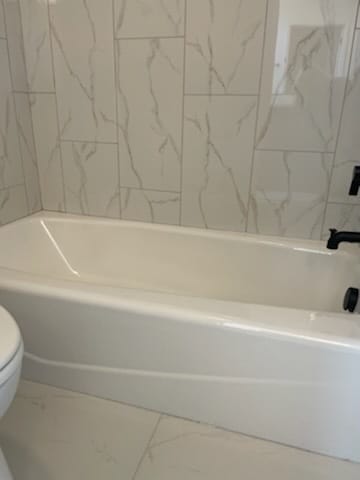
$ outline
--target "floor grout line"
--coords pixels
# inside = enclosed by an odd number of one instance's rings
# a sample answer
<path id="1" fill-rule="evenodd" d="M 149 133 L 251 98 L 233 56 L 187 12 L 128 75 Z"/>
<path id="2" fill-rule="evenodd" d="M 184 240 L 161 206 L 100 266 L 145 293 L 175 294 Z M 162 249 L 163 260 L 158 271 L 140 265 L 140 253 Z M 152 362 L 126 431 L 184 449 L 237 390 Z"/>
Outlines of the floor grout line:
<path id="1" fill-rule="evenodd" d="M 135 480 L 138 473 L 140 469 L 142 463 L 146 456 L 148 452 L 153 439 L 154 438 L 159 426 L 161 420 L 163 416 L 162 414 L 159 414 L 159 417 L 150 436 L 149 440 L 142 455 L 141 456 L 131 480 Z"/>

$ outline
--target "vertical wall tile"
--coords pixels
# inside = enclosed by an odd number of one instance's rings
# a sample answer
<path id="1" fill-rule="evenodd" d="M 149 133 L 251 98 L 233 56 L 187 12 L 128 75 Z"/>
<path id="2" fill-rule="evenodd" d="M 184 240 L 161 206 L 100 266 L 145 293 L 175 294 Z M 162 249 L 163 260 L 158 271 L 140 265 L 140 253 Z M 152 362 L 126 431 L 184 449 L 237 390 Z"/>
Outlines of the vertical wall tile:
<path id="1" fill-rule="evenodd" d="M 120 218 L 120 198 L 119 179 L 117 149 L 117 145 L 94 143 L 66 142 L 62 142 L 61 146 L 64 168 L 64 173 L 65 189 L 67 212 L 71 213 L 102 216 L 116 218 Z"/>
<path id="2" fill-rule="evenodd" d="M 256 152 L 254 166 L 248 228 L 249 232 L 271 235 L 319 239 L 321 234 L 321 229 L 324 217 L 333 155 L 327 154 L 282 152 Z"/>
<path id="3" fill-rule="evenodd" d="M 192 96 L 186 97 L 185 106 L 182 211 L 182 225 L 245 231 L 245 229 L 255 127 L 256 97 L 219 97 Z"/>
<path id="4" fill-rule="evenodd" d="M 3 8 L 3 4 L 0 0 L 0 38 L 5 38 L 6 36 L 5 21 Z"/>
<path id="5" fill-rule="evenodd" d="M 20 0 L 21 16 L 24 42 L 25 58 L 27 70 L 28 87 L 29 91 L 36 92 L 53 92 L 54 88 L 51 53 L 50 48 L 50 41 L 48 11 L 48 6 L 46 1 L 30 0 Z"/>
<path id="6" fill-rule="evenodd" d="M 349 196 L 349 190 L 352 179 L 354 165 L 360 165 L 360 137 L 359 133 L 360 91 L 360 31 L 356 31 L 354 46 L 352 57 L 351 68 L 345 99 L 342 122 L 336 154 L 329 199 L 331 202 L 354 203 L 360 204 L 360 200 L 359 196 Z"/>
<path id="7" fill-rule="evenodd" d="M 214 93 L 257 94 L 259 85 L 266 6 L 266 0 L 227 0 L 225 5 L 223 0 L 198 0 L 188 2 L 187 9 L 186 56 L 186 93 Z"/>
<path id="8" fill-rule="evenodd" d="M 7 48 L 6 44 L 6 40 L 0 40 L 0 188 L 11 186 L 23 183 L 23 174 L 17 130 L 14 101 L 12 91 Z"/>
<path id="9" fill-rule="evenodd" d="M 117 88 L 121 182 L 121 186 L 170 191 L 179 191 L 180 185 L 183 88 L 183 41 L 179 39 L 150 40 L 117 40 Z"/>
<path id="10" fill-rule="evenodd" d="M 280 3 L 276 0 L 269 0 L 269 9 L 259 117 L 258 147 L 262 149 L 333 152 L 335 148 L 350 56 L 358 0 L 348 0 L 344 1 L 330 0 L 325 1 L 319 0 L 284 0 Z"/>
<path id="11" fill-rule="evenodd" d="M 323 233 L 322 237 L 326 240 L 329 236 L 329 228 L 335 228 L 339 230 L 356 231 L 360 231 L 360 205 L 348 205 L 342 204 L 328 203 L 324 224 Z"/>
<path id="12" fill-rule="evenodd" d="M 34 213 L 40 210 L 42 206 L 37 161 L 37 157 L 33 133 L 32 119 L 29 95 L 25 93 L 16 93 L 15 98 L 18 132 L 20 143 L 20 147 L 23 164 L 25 179 L 26 190 L 28 202 L 29 213 Z"/>
<path id="13" fill-rule="evenodd" d="M 112 0 L 90 0 L 86 2 L 79 0 L 66 0 L 50 4 L 51 28 L 55 67 L 55 78 L 62 135 L 62 139 L 87 141 L 116 142 L 117 138 L 116 131 L 114 71 Z"/>
<path id="14" fill-rule="evenodd" d="M 0 226 L 26 216 L 28 215 L 25 188 L 23 185 L 20 185 L 0 190 Z"/>
<path id="15" fill-rule="evenodd" d="M 168 192 L 162 192 L 150 191 L 127 188 L 121 188 L 121 218 L 125 220 L 143 221 L 146 222 L 168 224 L 178 225 L 180 212 L 180 194 Z"/>
<path id="16" fill-rule="evenodd" d="M 9 52 L 10 58 L 10 63 L 13 85 L 14 90 L 22 92 L 27 91 L 28 86 L 27 83 L 27 77 L 25 57 L 21 19 L 20 5 L 18 0 L 4 0 L 5 14 Z"/>
<path id="17" fill-rule="evenodd" d="M 115 22 L 115 30 L 117 38 L 145 37 L 161 37 L 180 36 L 184 35 L 184 16 L 185 0 L 142 0 L 141 2 L 130 0 L 114 0 Z"/>
<path id="18" fill-rule="evenodd" d="M 35 142 L 37 153 L 40 182 L 41 187 L 43 208 L 47 210 L 64 211 L 65 207 L 63 185 L 63 178 L 62 163 L 60 147 L 55 95 L 51 94 L 31 94 L 31 107 L 33 122 Z"/>

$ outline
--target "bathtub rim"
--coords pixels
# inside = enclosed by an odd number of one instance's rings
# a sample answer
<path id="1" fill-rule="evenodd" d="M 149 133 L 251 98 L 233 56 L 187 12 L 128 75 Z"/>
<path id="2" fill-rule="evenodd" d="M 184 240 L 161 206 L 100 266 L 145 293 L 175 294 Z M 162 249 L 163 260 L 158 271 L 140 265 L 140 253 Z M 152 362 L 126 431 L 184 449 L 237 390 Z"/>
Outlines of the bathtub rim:
<path id="1" fill-rule="evenodd" d="M 322 344 L 331 348 L 351 350 L 360 353 L 360 314 L 353 314 L 320 312 L 282 307 L 216 300 L 205 298 L 176 295 L 116 287 L 104 286 L 82 282 L 47 278 L 19 272 L 10 271 L 0 268 L 0 290 L 15 291 L 29 295 L 41 296 L 97 306 L 140 314 L 160 317 L 173 321 L 199 325 L 247 334 L 263 336 L 301 343 Z M 327 331 L 322 331 L 313 324 L 317 321 L 328 322 Z M 340 329 L 352 328 L 353 334 L 336 333 L 336 329 Z M 294 324 L 288 323 L 290 317 Z"/>

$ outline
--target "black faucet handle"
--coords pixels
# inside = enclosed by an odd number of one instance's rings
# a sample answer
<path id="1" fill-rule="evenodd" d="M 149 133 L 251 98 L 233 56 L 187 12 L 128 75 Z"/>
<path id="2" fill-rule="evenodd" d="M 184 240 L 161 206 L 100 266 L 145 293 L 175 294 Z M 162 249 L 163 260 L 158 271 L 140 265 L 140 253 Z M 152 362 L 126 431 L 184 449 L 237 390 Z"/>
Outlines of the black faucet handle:
<path id="1" fill-rule="evenodd" d="M 338 230 L 334 228 L 330 228 L 329 230 L 332 237 L 333 236 L 338 232 Z"/>
<path id="2" fill-rule="evenodd" d="M 353 170 L 353 175 L 351 184 L 350 188 L 349 193 L 350 196 L 354 196 L 358 195 L 360 187 L 360 166 L 355 166 Z"/>

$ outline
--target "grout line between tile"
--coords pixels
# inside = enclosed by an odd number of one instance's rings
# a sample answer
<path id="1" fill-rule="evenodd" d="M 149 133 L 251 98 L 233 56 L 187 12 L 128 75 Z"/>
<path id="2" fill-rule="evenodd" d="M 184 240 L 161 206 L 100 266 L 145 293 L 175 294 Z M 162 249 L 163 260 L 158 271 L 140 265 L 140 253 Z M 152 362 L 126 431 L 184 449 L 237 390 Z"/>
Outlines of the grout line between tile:
<path id="1" fill-rule="evenodd" d="M 113 57 L 114 79 L 114 98 L 115 108 L 116 130 L 116 134 L 117 142 L 116 140 L 117 152 L 117 160 L 118 182 L 119 218 L 120 220 L 122 217 L 122 212 L 121 189 L 121 172 L 120 163 L 119 130 L 119 124 L 118 101 L 118 93 L 117 84 L 118 80 L 117 63 L 117 43 L 115 27 L 115 20 L 116 22 L 114 0 L 112 2 L 112 17 L 113 39 Z"/>
<path id="2" fill-rule="evenodd" d="M 350 80 L 350 75 L 352 64 L 353 59 L 355 54 L 354 50 L 356 33 L 356 28 L 357 16 L 356 14 L 354 29 L 352 38 L 350 55 L 346 78 L 343 98 L 336 139 L 335 144 L 331 169 L 330 171 L 328 188 L 325 202 L 325 206 L 323 214 L 323 218 L 320 231 L 320 239 L 324 234 L 324 229 L 326 217 L 327 214 L 330 195 L 330 192 L 334 174 L 336 157 L 338 149 L 340 136 L 341 134 L 346 101 L 347 97 L 347 93 Z M 358 0 L 357 12 L 359 12 L 360 5 Z"/>
<path id="3" fill-rule="evenodd" d="M 149 440 L 142 455 L 141 456 L 131 480 L 135 480 L 140 468 L 143 461 L 148 451 L 152 441 L 156 433 L 161 420 L 163 416 L 162 414 L 159 414 L 159 417 L 150 436 Z"/>
<path id="4" fill-rule="evenodd" d="M 115 40 L 118 40 L 123 41 L 121 40 L 130 41 L 145 40 L 160 39 L 158 40 L 167 39 L 180 39 L 184 38 L 184 35 L 167 36 L 159 35 L 146 36 L 142 37 L 143 36 L 135 37 L 137 36 L 131 37 L 117 37 L 114 31 L 114 36 Z M 115 18 L 114 16 L 114 20 L 115 22 Z"/>
<path id="5" fill-rule="evenodd" d="M 193 93 L 184 93 L 185 98 L 186 97 L 235 97 L 256 97 L 259 95 L 256 93 L 195 93 L 191 92 Z"/>
<path id="6" fill-rule="evenodd" d="M 184 158 L 184 142 L 185 120 L 185 101 L 186 79 L 186 46 L 187 24 L 187 0 L 184 0 L 184 9 L 183 13 L 184 17 L 184 27 L 183 64 L 183 90 L 182 107 L 181 130 L 181 154 L 180 177 L 180 192 L 179 215 L 179 225 L 183 224 L 182 223 L 182 216 L 183 194 L 183 180 Z"/>
<path id="7" fill-rule="evenodd" d="M 349 203 L 343 202 L 329 201 L 327 204 L 328 206 L 333 205 L 339 205 L 343 206 L 356 207 L 360 208 L 360 204 L 358 203 Z"/>
<path id="8" fill-rule="evenodd" d="M 262 47 L 259 82 L 258 86 L 257 103 L 255 124 L 254 139 L 252 158 L 249 180 L 249 190 L 245 223 L 245 232 L 248 232 L 250 207 L 252 191 L 252 186 L 254 170 L 256 149 L 257 141 L 257 133 L 259 121 L 259 117 L 261 98 L 261 94 L 264 74 L 264 70 L 265 48 L 268 25 L 269 5 L 269 0 L 267 0 L 266 4 L 264 20 L 264 27 Z"/>
<path id="9" fill-rule="evenodd" d="M 71 139 L 67 139 L 61 138 L 60 139 L 61 142 L 70 143 L 81 143 L 98 144 L 111 145 L 115 145 L 119 144 L 117 142 L 113 142 L 92 140 Z"/>
<path id="10" fill-rule="evenodd" d="M 55 90 L 51 91 L 38 91 L 29 89 L 28 91 L 18 90 L 14 90 L 14 93 L 23 94 L 38 94 L 36 95 L 45 94 L 54 94 L 56 93 Z"/>
<path id="11" fill-rule="evenodd" d="M 26 185 L 26 178 L 24 164 L 24 160 L 21 145 L 19 130 L 19 126 L 18 115 L 15 98 L 14 89 L 14 81 L 11 64 L 10 52 L 8 39 L 6 38 L 6 46 L 7 52 L 9 73 L 12 91 L 11 92 L 15 118 L 16 131 L 16 135 L 18 146 L 21 164 L 22 173 L 24 185 L 27 209 L 27 213 L 30 214 L 30 204 L 29 197 Z M 17 4 L 19 11 L 19 16 L 21 35 L 21 48 L 24 54 L 24 43 L 20 4 L 17 0 Z M 8 38 L 8 27 L 7 18 L 5 13 L 5 9 L 3 7 L 4 17 L 4 24 L 6 36 Z M 28 78 L 26 62 L 24 57 L 24 63 L 26 79 L 25 80 L 27 84 Z"/>
<path id="12" fill-rule="evenodd" d="M 47 6 L 47 13 L 49 33 L 49 38 L 51 59 L 51 63 L 53 78 L 54 87 L 55 105 L 57 122 L 57 126 L 58 134 L 57 143 L 59 150 L 61 171 L 62 175 L 63 193 L 63 198 L 64 212 L 67 212 L 66 197 L 65 177 L 64 172 L 64 165 L 62 152 L 61 145 L 61 136 L 59 112 L 56 83 L 55 70 L 55 63 L 52 36 L 50 9 L 49 1 L 46 0 Z"/>
<path id="13" fill-rule="evenodd" d="M 24 187 L 24 188 L 26 191 L 25 182 L 21 182 L 23 183 L 19 183 L 12 185 L 8 186 L 0 187 L 0 192 L 11 189 L 19 187 Z"/>
<path id="14" fill-rule="evenodd" d="M 306 154 L 325 155 L 332 155 L 336 152 L 332 151 L 318 151 L 306 150 L 286 149 L 279 149 L 259 148 L 255 148 L 255 151 L 264 152 L 278 152 L 283 153 L 281 152 L 297 153 Z"/>

